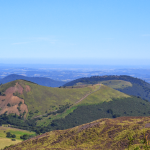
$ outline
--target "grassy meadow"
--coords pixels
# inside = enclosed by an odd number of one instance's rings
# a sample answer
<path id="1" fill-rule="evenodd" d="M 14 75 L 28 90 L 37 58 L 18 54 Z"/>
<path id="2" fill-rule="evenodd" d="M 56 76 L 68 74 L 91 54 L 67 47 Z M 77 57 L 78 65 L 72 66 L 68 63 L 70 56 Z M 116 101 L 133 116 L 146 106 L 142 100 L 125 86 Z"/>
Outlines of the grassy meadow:
<path id="1" fill-rule="evenodd" d="M 21 138 L 20 140 L 20 136 L 21 136 L 25 134 L 32 135 L 36 135 L 35 132 L 31 132 L 24 130 L 22 130 L 14 128 L 8 127 L 8 125 L 2 125 L 4 126 L 0 126 L 0 149 L 2 149 L 6 146 L 13 145 L 11 144 L 16 144 L 23 141 L 22 140 Z M 15 141 L 10 140 L 13 138 L 7 138 L 6 135 L 7 132 L 11 132 L 9 133 L 17 135 L 16 136 Z"/>
<path id="2" fill-rule="evenodd" d="M 0 136 L 0 150 L 2 150 L 4 147 L 16 144 L 20 142 L 22 142 L 22 140 L 20 140 L 12 141 L 11 139 L 7 138 L 1 138 Z"/>

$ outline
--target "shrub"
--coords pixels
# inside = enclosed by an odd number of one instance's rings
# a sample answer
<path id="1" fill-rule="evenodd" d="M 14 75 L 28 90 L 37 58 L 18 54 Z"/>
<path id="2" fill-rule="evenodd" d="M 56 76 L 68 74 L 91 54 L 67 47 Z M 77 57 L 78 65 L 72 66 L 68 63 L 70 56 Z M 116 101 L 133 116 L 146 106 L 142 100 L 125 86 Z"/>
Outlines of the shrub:
<path id="1" fill-rule="evenodd" d="M 114 114 L 113 117 L 114 118 L 120 117 L 120 115 L 116 114 Z"/>
<path id="2" fill-rule="evenodd" d="M 20 101 L 21 102 L 17 105 L 19 106 L 23 103 Z"/>
<path id="3" fill-rule="evenodd" d="M 11 137 L 13 138 L 16 138 L 16 135 L 14 134 L 13 133 Z"/>
<path id="4" fill-rule="evenodd" d="M 19 106 L 18 108 L 17 106 L 18 111 L 20 112 L 21 111 Z"/>
<path id="5" fill-rule="evenodd" d="M 34 136 L 32 135 L 25 134 L 21 136 L 20 135 L 20 139 L 26 140 Z"/>
<path id="6" fill-rule="evenodd" d="M 114 114 L 113 113 L 112 109 L 108 109 L 107 112 L 108 113 Z"/>
<path id="7" fill-rule="evenodd" d="M 14 134 L 9 133 L 11 132 L 7 132 L 6 135 L 7 138 L 16 138 L 16 135 Z"/>
<path id="8" fill-rule="evenodd" d="M 11 138 L 11 136 L 12 136 L 10 132 L 7 132 L 6 135 L 7 138 Z"/>
<path id="9" fill-rule="evenodd" d="M 40 111 L 36 110 L 35 113 L 38 113 Z"/>
<path id="10" fill-rule="evenodd" d="M 16 139 L 11 139 L 12 141 L 16 141 Z"/>
<path id="11" fill-rule="evenodd" d="M 8 103 L 7 106 L 10 107 L 11 107 L 10 103 Z"/>

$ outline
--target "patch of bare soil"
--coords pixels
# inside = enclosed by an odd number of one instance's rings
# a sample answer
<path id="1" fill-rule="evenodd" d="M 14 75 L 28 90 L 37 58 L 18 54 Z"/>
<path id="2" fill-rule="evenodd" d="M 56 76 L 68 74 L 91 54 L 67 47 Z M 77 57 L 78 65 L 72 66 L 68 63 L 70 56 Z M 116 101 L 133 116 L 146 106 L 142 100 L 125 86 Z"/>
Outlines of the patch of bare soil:
<path id="1" fill-rule="evenodd" d="M 6 95 L 15 93 L 16 92 L 20 93 L 21 95 L 23 92 L 23 87 L 20 87 L 22 86 L 18 84 L 18 81 L 14 87 L 12 87 L 8 88 L 5 92 Z"/>
<path id="2" fill-rule="evenodd" d="M 23 93 L 23 88 L 22 86 L 18 84 L 18 81 L 14 87 L 12 87 L 8 88 L 5 92 L 5 96 L 0 96 L 0 106 L 1 110 L 0 111 L 0 115 L 5 113 L 6 112 L 8 113 L 6 114 L 16 113 L 18 115 L 23 114 L 21 113 L 26 112 L 27 115 L 28 109 L 26 104 L 25 106 L 24 100 L 18 97 L 13 95 L 13 93 L 16 93 L 17 92 L 21 94 Z M 27 87 L 28 91 L 30 88 L 31 87 Z"/>
<path id="3" fill-rule="evenodd" d="M 28 92 L 32 91 L 31 90 L 30 86 L 26 85 L 25 91 Z"/>

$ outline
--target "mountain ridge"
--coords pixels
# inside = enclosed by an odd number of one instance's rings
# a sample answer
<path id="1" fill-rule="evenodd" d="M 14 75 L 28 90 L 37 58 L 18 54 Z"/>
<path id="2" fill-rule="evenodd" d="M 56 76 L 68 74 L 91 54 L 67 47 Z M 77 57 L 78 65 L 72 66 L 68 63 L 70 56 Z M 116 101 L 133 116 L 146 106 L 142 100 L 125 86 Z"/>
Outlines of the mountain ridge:
<path id="1" fill-rule="evenodd" d="M 44 77 L 28 77 L 20 75 L 14 74 L 10 74 L 12 75 L 9 75 L 1 79 L 0 78 L 0 83 L 3 84 L 16 80 L 22 79 L 28 81 L 38 84 L 44 86 L 53 87 L 57 87 L 61 86 L 67 82 L 61 81 L 59 81 Z"/>
<path id="2" fill-rule="evenodd" d="M 89 84 L 93 84 L 102 83 L 103 81 L 103 84 L 109 86 L 109 84 L 105 84 L 104 82 L 109 81 L 110 81 L 110 82 L 115 80 L 122 81 L 120 80 L 125 81 L 130 82 L 128 83 L 132 85 L 130 86 L 129 86 L 122 88 L 113 88 L 119 91 L 127 94 L 130 95 L 141 97 L 143 99 L 150 101 L 150 84 L 146 82 L 141 79 L 135 78 L 130 76 L 124 75 L 116 76 L 118 75 L 107 75 L 109 76 L 105 75 L 107 76 L 95 76 L 80 78 L 69 82 L 63 85 L 66 86 L 72 86 L 80 84 L 80 85 Z"/>

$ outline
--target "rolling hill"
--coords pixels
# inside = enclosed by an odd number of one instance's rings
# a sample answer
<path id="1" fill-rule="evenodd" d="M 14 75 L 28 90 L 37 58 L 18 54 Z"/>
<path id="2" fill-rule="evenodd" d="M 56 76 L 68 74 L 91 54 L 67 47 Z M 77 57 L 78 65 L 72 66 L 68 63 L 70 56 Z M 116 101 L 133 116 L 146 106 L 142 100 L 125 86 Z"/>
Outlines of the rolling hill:
<path id="1" fill-rule="evenodd" d="M 49 78 L 43 77 L 28 77 L 20 75 L 12 74 L 10 75 L 9 75 L 0 80 L 0 83 L 3 84 L 16 80 L 21 79 L 36 83 L 37 84 L 44 86 L 53 87 L 57 87 L 61 86 L 67 82 L 53 80 Z"/>
<path id="2" fill-rule="evenodd" d="M 1 85 L 0 88 L 0 124 L 9 124 L 13 127 L 16 127 L 22 129 L 35 131 L 37 133 L 44 133 L 52 130 L 65 129 L 80 125 L 86 123 L 102 118 L 115 118 L 121 116 L 149 116 L 150 112 L 149 113 L 150 103 L 147 101 L 145 101 L 139 97 L 135 97 L 125 94 L 105 85 L 101 84 L 87 85 L 80 85 L 56 88 L 41 86 L 31 82 L 22 80 L 17 80 Z M 117 81 L 120 88 L 122 81 Z M 126 86 L 131 86 L 127 81 Z"/>
<path id="3" fill-rule="evenodd" d="M 92 86 L 93 85 L 83 86 L 79 86 L 68 88 L 54 88 L 43 86 L 38 85 L 33 83 L 22 80 L 17 80 L 1 85 L 0 88 L 0 114 L 5 114 L 3 113 L 11 114 L 13 113 L 19 115 L 23 115 L 25 119 L 26 117 L 31 118 L 45 114 L 47 114 L 53 112 L 58 112 L 63 109 L 65 110 L 73 105 L 77 107 L 77 105 L 86 104 L 92 104 L 101 103 L 105 101 L 109 101 L 113 98 L 129 97 L 128 95 L 124 94 L 106 86 L 97 84 Z"/>
<path id="4" fill-rule="evenodd" d="M 73 81 L 67 82 L 69 83 L 64 84 L 64 86 L 84 85 L 85 84 L 96 84 L 101 83 L 115 89 L 119 91 L 127 94 L 130 95 L 141 97 L 143 99 L 150 101 L 150 84 L 140 79 L 129 76 L 123 75 L 119 76 L 113 75 L 109 75 L 111 76 L 96 76 L 88 77 L 77 79 Z"/>
<path id="5" fill-rule="evenodd" d="M 108 80 L 102 81 L 97 84 L 83 84 L 78 82 L 76 85 L 56 88 L 43 86 L 24 80 L 17 80 L 0 85 L 0 125 L 5 124 L 10 124 L 8 126 L 36 132 L 37 134 L 46 133 L 33 139 L 25 141 L 17 146 L 8 149 L 22 149 L 23 144 L 25 149 L 37 149 L 37 145 L 39 149 L 45 148 L 54 149 L 108 149 L 112 147 L 115 149 L 118 146 L 125 149 L 128 147 L 130 140 L 126 138 L 131 130 L 134 138 L 138 138 L 134 141 L 135 143 L 130 147 L 142 147 L 139 142 L 142 138 L 143 130 L 138 130 L 143 126 L 147 127 L 150 120 L 150 117 L 144 117 L 150 115 L 150 104 L 149 102 L 138 97 L 128 95 L 117 90 L 116 89 L 122 90 L 133 86 L 134 83 L 123 80 Z M 144 133 L 149 133 L 149 130 L 145 129 Z M 81 132 L 77 131 L 83 127 Z M 44 147 L 40 145 L 42 141 Z M 107 118 L 115 118 L 113 119 L 105 119 Z M 102 120 L 95 121 L 95 120 L 100 119 Z M 105 143 L 103 139 L 105 139 Z"/>
<path id="6" fill-rule="evenodd" d="M 25 115 L 26 113 L 28 117 L 33 117 L 46 113 L 58 110 L 61 107 L 70 106 L 77 102 L 86 95 L 98 88 L 99 86 L 96 85 L 92 86 L 86 86 L 78 88 L 54 88 L 43 86 L 38 85 L 27 81 L 21 80 L 17 80 L 1 85 L 0 88 L 0 95 L 1 93 L 0 100 L 0 105 L 1 111 L 0 109 L 0 114 L 4 114 L 7 110 L 7 114 L 14 113 L 18 114 L 19 115 L 25 112 Z"/>
<path id="7" fill-rule="evenodd" d="M 17 144 L 8 148 L 4 149 L 7 150 L 40 150 L 44 149 L 65 150 L 98 150 L 96 149 L 103 150 L 131 150 L 146 149 L 148 150 L 150 147 L 150 142 L 149 144 L 150 138 L 150 117 L 117 117 L 119 118 L 111 119 L 101 119 L 85 124 L 83 124 L 79 126 L 65 130 L 57 130 L 45 133 L 36 137 Z"/>

